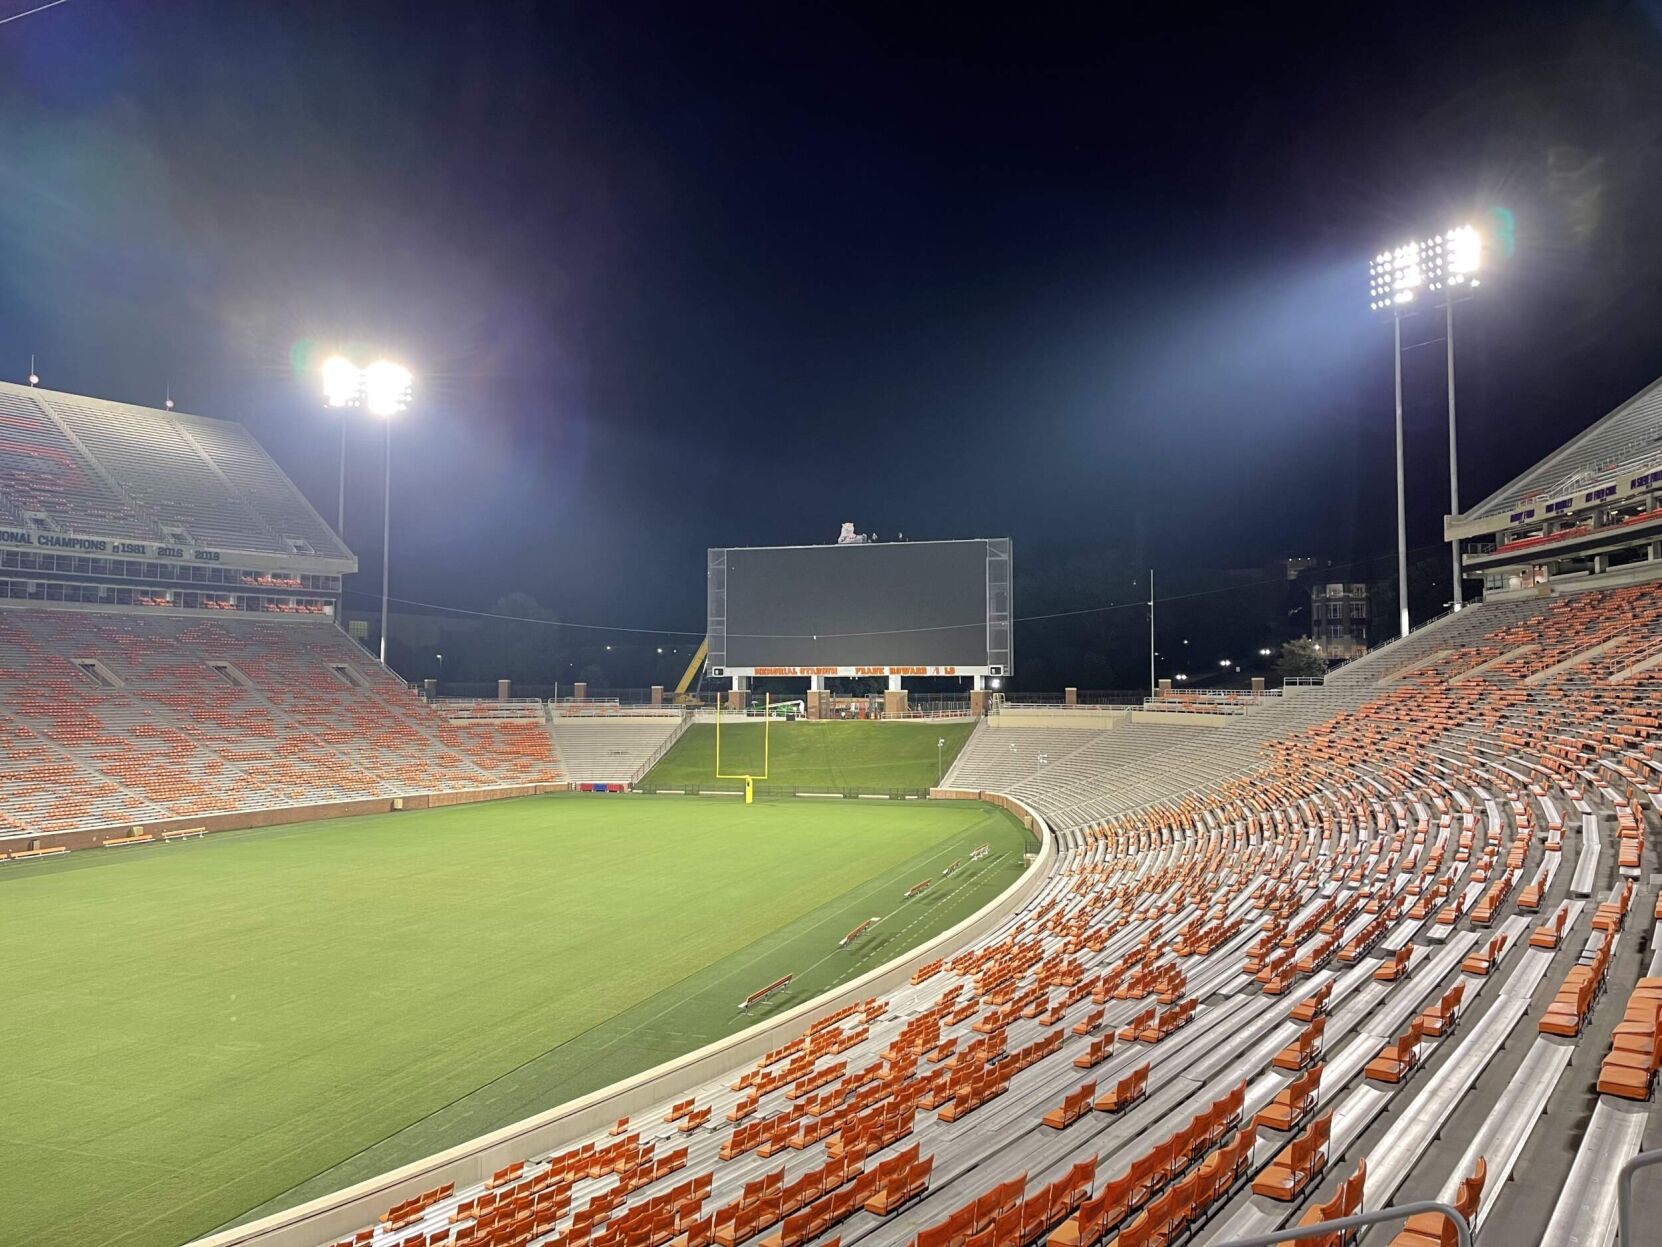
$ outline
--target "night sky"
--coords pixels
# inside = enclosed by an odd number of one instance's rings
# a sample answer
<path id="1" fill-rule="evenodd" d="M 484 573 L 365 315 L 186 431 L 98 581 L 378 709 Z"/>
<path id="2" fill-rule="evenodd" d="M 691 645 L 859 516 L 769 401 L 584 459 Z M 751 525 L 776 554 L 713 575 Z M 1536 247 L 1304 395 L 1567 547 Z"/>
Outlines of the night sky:
<path id="1" fill-rule="evenodd" d="M 395 428 L 393 593 L 472 607 L 522 589 L 567 619 L 701 630 L 704 547 L 832 540 L 844 519 L 886 537 L 1011 536 L 1022 551 L 1095 544 L 1165 568 L 1242 568 L 1299 553 L 1354 560 L 1393 545 L 1390 328 L 1366 311 L 1366 260 L 1381 247 L 1505 207 L 1517 220 L 1517 256 L 1459 314 L 1463 500 L 1476 501 L 1662 372 L 1662 6 L 1598 4 L 1236 6 L 1211 18 L 1192 6 L 978 7 L 476 3 L 231 4 L 221 0 L 72 0 L 0 29 L 0 375 L 20 381 L 34 351 L 46 386 L 159 406 L 168 385 L 182 409 L 245 420 L 325 515 L 333 516 L 337 427 L 307 370 L 338 345 L 395 354 L 418 373 L 417 405 Z M 1411 543 L 1435 544 L 1448 500 L 1440 323 L 1422 316 L 1408 326 Z M 354 429 L 347 538 L 378 583 L 380 488 L 378 430 Z M 1 17 L 38 0 L 0 0 Z"/>

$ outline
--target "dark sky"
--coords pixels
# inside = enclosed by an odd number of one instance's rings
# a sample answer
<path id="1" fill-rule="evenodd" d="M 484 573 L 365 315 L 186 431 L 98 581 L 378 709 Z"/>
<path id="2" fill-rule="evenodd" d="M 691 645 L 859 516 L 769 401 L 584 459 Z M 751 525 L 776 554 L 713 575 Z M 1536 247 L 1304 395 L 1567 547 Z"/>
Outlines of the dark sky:
<path id="1" fill-rule="evenodd" d="M 74 0 L 0 29 L 0 374 L 20 380 L 32 350 L 50 387 L 158 405 L 168 384 L 183 409 L 245 419 L 327 516 L 333 512 L 336 434 L 304 363 L 340 343 L 395 353 L 418 372 L 418 403 L 396 428 L 394 593 L 474 606 L 523 588 L 570 619 L 701 628 L 704 546 L 832 540 L 843 519 L 886 536 L 1012 535 L 1017 551 L 1062 541 L 1115 544 L 1166 567 L 1240 567 L 1300 551 L 1352 559 L 1392 544 L 1390 330 L 1366 312 L 1366 259 L 1382 246 L 1506 206 L 1517 218 L 1517 257 L 1460 316 L 1463 490 L 1471 503 L 1662 372 L 1662 8 L 1605 4 L 1235 6 L 1215 17 L 1194 6 L 871 7 L 503 3 L 232 4 L 221 0 Z M 1435 543 L 1447 502 L 1440 340 L 1408 355 L 1411 543 Z M 379 572 L 380 449 L 367 422 L 353 433 L 348 541 Z M 1410 343 L 1438 338 L 1438 325 L 1409 321 Z"/>

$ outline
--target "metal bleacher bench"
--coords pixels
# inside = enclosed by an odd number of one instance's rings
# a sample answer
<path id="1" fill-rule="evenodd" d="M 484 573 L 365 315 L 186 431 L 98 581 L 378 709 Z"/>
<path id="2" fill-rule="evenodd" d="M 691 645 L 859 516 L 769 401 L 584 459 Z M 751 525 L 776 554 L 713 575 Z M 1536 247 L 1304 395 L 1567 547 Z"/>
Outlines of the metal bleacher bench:
<path id="1" fill-rule="evenodd" d="M 162 831 L 161 835 L 164 840 L 172 841 L 192 837 L 204 836 L 207 832 L 205 825 L 186 828 Z"/>

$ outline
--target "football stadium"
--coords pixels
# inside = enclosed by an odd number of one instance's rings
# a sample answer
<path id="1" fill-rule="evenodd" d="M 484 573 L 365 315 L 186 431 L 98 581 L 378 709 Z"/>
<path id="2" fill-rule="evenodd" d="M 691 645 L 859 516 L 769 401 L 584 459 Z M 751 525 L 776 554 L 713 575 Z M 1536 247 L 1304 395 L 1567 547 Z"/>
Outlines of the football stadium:
<path id="1" fill-rule="evenodd" d="M 1075 1247 L 1633 1247 L 1662 1240 L 1662 435 L 1662 382 L 1574 364 L 1593 333 L 1550 357 L 1550 450 L 1530 464 L 1492 422 L 1457 435 L 1456 335 L 1465 397 L 1496 407 L 1501 361 L 1549 349 L 1491 311 L 1519 244 L 1509 209 L 1445 215 L 1310 279 L 1241 334 L 1136 340 L 1163 373 L 1148 437 L 1170 412 L 1180 456 L 1207 454 L 1181 412 L 1218 403 L 1205 356 L 1328 354 L 1305 396 L 1331 425 L 1350 418 L 1349 372 L 1395 382 L 1395 548 L 1384 550 L 1391 472 L 1376 456 L 1354 470 L 1359 559 L 1277 557 L 1267 578 L 1237 549 L 1282 549 L 1295 522 L 1342 554 L 1333 505 L 1331 442 L 1193 472 L 1142 448 L 1135 421 L 1088 443 L 997 391 L 1001 425 L 984 440 L 918 395 L 969 392 L 975 332 L 895 348 L 929 453 L 877 449 L 896 426 L 849 403 L 789 406 L 786 367 L 893 378 L 885 335 L 1001 286 L 979 268 L 1054 224 L 1050 207 L 995 245 L 950 241 L 955 261 L 918 286 L 904 234 L 879 243 L 896 272 L 837 291 L 838 262 L 809 263 L 826 219 L 797 203 L 815 243 L 745 271 L 723 234 L 676 299 L 624 298 L 609 319 L 684 348 L 592 379 L 595 413 L 663 404 L 675 417 L 621 434 L 674 473 L 594 452 L 547 382 L 617 348 L 604 332 L 548 346 L 529 296 L 479 320 L 518 347 L 464 350 L 428 376 L 397 350 L 294 337 L 289 367 L 226 367 L 219 402 L 141 404 L 79 393 L 163 390 L 119 343 L 155 328 L 111 292 L 144 285 L 140 248 L 104 247 L 68 334 L 83 357 L 0 382 L 0 1225 L 0 1247 Z M 457 134 L 393 119 L 460 202 L 536 199 L 535 162 L 578 160 L 552 139 L 491 147 L 518 95 L 323 58 L 355 86 L 468 114 Z M 635 217 L 597 190 L 611 219 L 557 277 L 439 215 L 470 252 L 445 281 L 460 302 L 526 264 L 538 292 L 599 289 L 685 260 L 606 250 L 615 238 L 722 218 L 709 199 Z M 274 211 L 233 195 L 187 268 L 234 331 L 181 357 L 277 335 L 282 247 L 232 282 L 213 239 L 317 227 L 306 191 L 284 187 Z M 179 133 L 160 125 L 144 159 L 31 162 L 0 150 L 35 221 L 12 294 L 69 238 L 102 228 L 52 188 L 120 166 L 119 222 L 189 198 L 152 193 Z M 39 62 L 3 41 L 103 15 L 63 0 L 0 17 L 1 92 L 68 149 L 114 141 L 50 119 L 96 75 L 44 38 Z M 614 89 L 669 92 L 664 129 L 595 126 L 618 186 L 685 187 L 663 151 L 729 132 L 676 92 L 740 91 L 640 73 Z M 809 304 L 852 297 L 859 315 L 721 353 L 735 306 Z M 1027 540 L 1092 512 L 1126 552 L 1100 580 Z M 769 180 L 815 179 L 846 157 L 841 95 L 833 121 Z M 342 152 L 374 146 L 284 72 L 298 151 L 306 117 L 342 128 Z M 845 497 L 925 516 L 891 539 L 855 530 Z M 1322 334 L 1329 279 L 1363 326 L 1354 356 Z M 616 67 L 574 33 L 613 18 L 521 15 L 572 35 L 557 56 Z M 1434 507 L 1406 449 L 1447 426 Z M 1553 149 L 1586 236 L 1608 203 Z M 1042 374 L 1065 334 L 1004 313 L 1042 348 L 1009 369 Z M 425 54 L 472 64 L 479 29 L 454 26 Z M 1187 526 L 1193 556 L 1156 561 L 1145 530 Z M 957 63 L 930 25 L 902 77 Z M 955 213 L 990 169 L 977 147 L 950 178 Z M 249 133 L 190 105 L 220 160 Z M 580 229 L 586 209 L 563 199 L 526 237 Z M 492 595 L 507 583 L 552 586 L 549 611 Z M 934 117 L 883 95 L 872 130 Z M 454 428 L 405 430 L 432 391 Z M 707 423 L 715 405 L 766 406 L 753 425 Z M 742 112 L 749 126 L 789 84 L 769 84 Z M 423 301 L 391 279 L 379 312 Z M 1462 505 L 1465 477 L 1507 482 Z M 909 154 L 884 194 L 911 195 Z M 527 101 L 540 126 L 570 100 Z M 446 163 L 460 133 L 479 167 Z"/>
<path id="2" fill-rule="evenodd" d="M 649 700 L 442 699 L 407 686 L 339 627 L 340 584 L 355 558 L 237 423 L 3 385 L 3 908 L 9 1048 L 19 1056 L 5 1095 L 8 1241 L 152 1242 L 234 1244 L 815 1243 L 1216 1243 L 1423 1203 L 1393 1243 L 1449 1242 L 1445 1204 L 1493 1241 L 1583 1242 L 1587 1224 L 1614 1230 L 1621 1168 L 1647 1145 L 1662 1038 L 1662 954 L 1647 955 L 1662 901 L 1646 883 L 1662 780 L 1652 683 L 1662 668 L 1662 509 L 1653 480 L 1660 381 L 1465 514 L 1448 519 L 1485 599 L 1307 682 L 1212 695 L 1161 686 L 1138 706 L 1022 702 L 989 689 L 1011 663 L 1007 541 L 711 550 L 709 669 L 734 687 L 699 707 L 652 689 Z M 972 679 L 966 706 L 909 718 L 906 674 L 944 670 Z M 859 671 L 887 678 L 875 718 L 836 718 L 827 682 Z M 746 680 L 807 673 L 789 719 L 746 696 Z M 848 577 L 894 581 L 879 604 L 846 609 Z"/>

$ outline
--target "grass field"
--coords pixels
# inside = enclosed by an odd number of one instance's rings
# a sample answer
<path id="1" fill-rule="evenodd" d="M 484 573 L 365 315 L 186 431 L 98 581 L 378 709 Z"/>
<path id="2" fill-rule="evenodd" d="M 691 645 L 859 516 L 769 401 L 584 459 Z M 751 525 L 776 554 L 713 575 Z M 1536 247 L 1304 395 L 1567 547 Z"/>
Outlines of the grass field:
<path id="1" fill-rule="evenodd" d="M 762 801 L 748 808 L 724 797 L 553 797 L 297 826 L 8 867 L 0 877 L 0 1040 L 9 1062 L 0 1090 L 0 1244 L 169 1244 L 342 1186 L 583 1094 L 749 1024 L 735 1006 L 751 991 L 788 972 L 797 982 L 755 1014 L 778 1012 L 887 959 L 977 909 L 1019 874 L 1027 833 L 1003 812 L 971 802 Z M 944 865 L 989 842 L 994 856 L 941 881 Z M 836 941 L 871 915 L 884 920 L 846 951 Z M 938 885 L 915 902 L 901 902 L 904 889 L 927 875 Z"/>
<path id="2" fill-rule="evenodd" d="M 824 792 L 918 790 L 934 787 L 943 768 L 949 768 L 973 729 L 973 722 L 777 721 L 768 726 L 768 787 Z M 694 724 L 648 775 L 646 783 L 662 787 L 738 788 L 742 784 L 714 779 L 716 732 L 714 724 Z M 728 774 L 763 773 L 763 723 L 737 718 L 721 725 L 721 770 Z"/>

